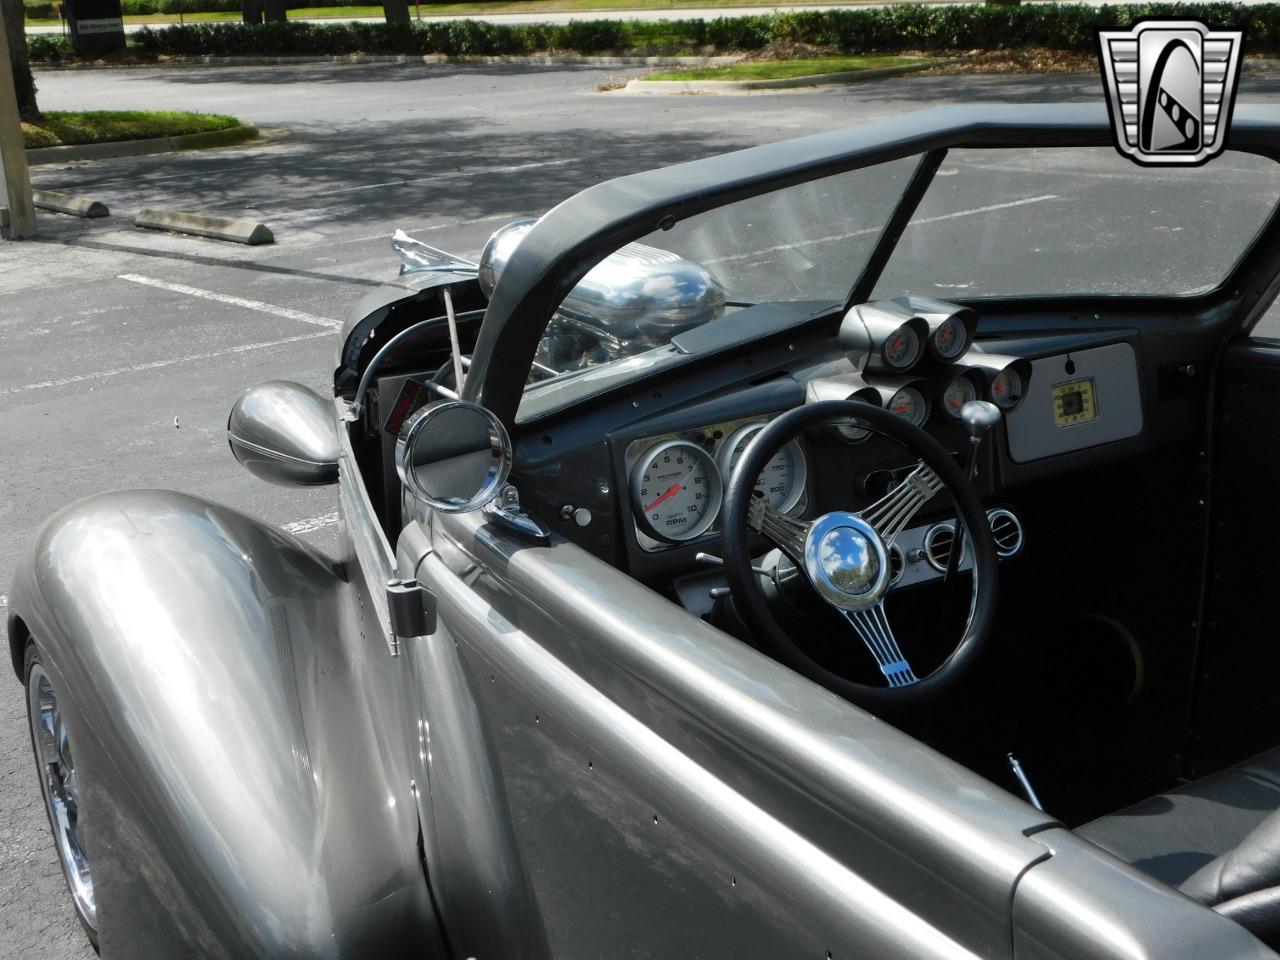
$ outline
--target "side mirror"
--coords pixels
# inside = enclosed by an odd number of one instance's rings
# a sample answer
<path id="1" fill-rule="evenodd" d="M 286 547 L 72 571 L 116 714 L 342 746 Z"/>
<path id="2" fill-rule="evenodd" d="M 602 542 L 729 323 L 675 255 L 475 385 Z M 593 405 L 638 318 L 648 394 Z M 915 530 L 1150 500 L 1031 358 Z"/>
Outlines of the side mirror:
<path id="1" fill-rule="evenodd" d="M 446 513 L 462 513 L 480 509 L 498 497 L 506 482 L 513 457 L 509 437 L 501 422 L 493 413 L 473 403 L 454 400 L 424 406 L 409 417 L 400 429 L 395 451 L 396 469 L 403 483 L 416 498 L 434 510 Z"/>
<path id="2" fill-rule="evenodd" d="M 333 403 L 305 386 L 287 381 L 267 381 L 245 391 L 233 406 L 228 422 L 228 440 L 234 456 L 253 476 L 281 486 L 310 486 L 333 484 L 338 478 L 339 442 Z"/>

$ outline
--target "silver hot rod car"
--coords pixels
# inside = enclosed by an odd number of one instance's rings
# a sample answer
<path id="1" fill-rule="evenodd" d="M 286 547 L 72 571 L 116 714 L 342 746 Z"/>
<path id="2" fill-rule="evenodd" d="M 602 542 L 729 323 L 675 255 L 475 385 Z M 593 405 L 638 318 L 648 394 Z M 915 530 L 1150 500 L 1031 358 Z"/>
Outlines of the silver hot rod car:
<path id="1" fill-rule="evenodd" d="M 344 330 L 329 397 L 279 379 L 247 389 L 229 414 L 230 451 L 256 477 L 278 484 L 336 484 L 343 532 L 335 558 L 233 508 L 167 491 L 113 492 L 70 505 L 44 523 L 15 572 L 7 618 L 12 668 L 25 685 L 35 759 L 58 853 L 80 919 L 106 959 L 701 957 L 706 958 L 1196 960 L 1275 957 L 1280 943 L 1280 651 L 1275 610 L 1280 343 L 1252 333 L 1280 289 L 1280 109 L 1239 107 L 1222 157 L 1201 168 L 1142 170 L 1115 152 L 1103 106 L 1015 105 L 930 110 L 612 180 L 494 234 L 473 263 L 397 233 L 401 275 L 363 301 Z"/>

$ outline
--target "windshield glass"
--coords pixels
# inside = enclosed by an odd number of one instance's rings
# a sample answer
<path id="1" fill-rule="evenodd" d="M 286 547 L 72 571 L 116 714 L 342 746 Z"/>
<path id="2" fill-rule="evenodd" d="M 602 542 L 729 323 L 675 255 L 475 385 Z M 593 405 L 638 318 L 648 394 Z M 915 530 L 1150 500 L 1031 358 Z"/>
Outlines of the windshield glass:
<path id="1" fill-rule="evenodd" d="M 679 361 L 680 353 L 671 346 L 672 337 L 707 324 L 734 324 L 734 317 L 750 304 L 824 300 L 842 306 L 920 159 L 913 157 L 795 185 L 697 215 L 615 252 L 586 276 L 563 301 L 541 340 L 517 419 L 540 415 L 658 365 Z"/>
<path id="2" fill-rule="evenodd" d="M 1280 167 L 1263 156 L 1228 152 L 1207 166 L 1188 168 L 1141 168 L 1109 148 L 1056 148 L 1052 149 L 959 149 L 950 151 L 894 251 L 874 291 L 874 298 L 890 298 L 907 293 L 944 298 L 993 296 L 1099 294 L 1186 295 L 1206 292 L 1219 285 L 1249 246 L 1280 198 Z"/>

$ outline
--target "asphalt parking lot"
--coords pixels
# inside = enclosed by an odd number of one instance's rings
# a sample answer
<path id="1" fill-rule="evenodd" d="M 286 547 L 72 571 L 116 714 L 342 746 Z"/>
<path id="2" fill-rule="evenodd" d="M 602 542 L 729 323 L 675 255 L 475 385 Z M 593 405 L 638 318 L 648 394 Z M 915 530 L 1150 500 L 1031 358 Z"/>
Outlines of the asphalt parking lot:
<path id="1" fill-rule="evenodd" d="M 464 256 L 475 257 L 488 233 L 512 218 L 537 214 L 589 184 L 624 173 L 947 102 L 1087 100 L 1101 95 L 1090 77 L 917 77 L 831 90 L 744 97 L 625 97 L 592 91 L 627 76 L 617 69 L 492 66 L 314 66 L 43 72 L 37 78 L 45 109 L 174 108 L 223 112 L 284 132 L 245 148 L 32 168 L 36 186 L 97 196 L 119 216 L 97 222 L 43 215 L 38 240 L 0 247 L 0 489 L 0 604 L 20 548 L 43 518 L 72 500 L 98 491 L 139 486 L 172 487 L 219 500 L 288 527 L 324 549 L 334 543 L 336 502 L 332 489 L 305 491 L 268 487 L 239 469 L 224 440 L 227 413 L 239 390 L 264 379 L 289 377 L 323 390 L 337 344 L 336 327 L 364 293 L 397 271 L 387 240 L 396 227 Z M 1108 164 L 1073 172 L 1043 158 L 994 166 L 977 157 L 950 160 L 929 220 L 895 278 L 907 284 L 941 251 L 964 249 L 969 228 L 996 211 L 1012 235 L 1113 230 L 1146 213 L 1140 189 L 1153 175 Z M 11 678 L 0 685 L 0 957 L 60 960 L 92 957 L 75 923 L 50 843 L 30 761 L 22 689 Z M 148 206 L 250 215 L 270 223 L 279 241 L 273 246 L 250 248 L 138 231 L 129 226 L 133 212 Z M 1215 220 L 1225 248 L 1274 183 L 1225 159 L 1217 170 L 1241 182 L 1232 206 Z M 930 293 L 966 288 L 966 261 L 958 254 L 938 261 Z M 1199 252 L 1139 267 L 1161 284 L 1182 283 Z M 1280 80 L 1246 78 L 1241 100 L 1280 100 Z M 1013 263 L 986 282 L 1013 284 L 1024 269 Z M 1097 223 L 1098 209 L 1110 211 L 1115 223 Z"/>

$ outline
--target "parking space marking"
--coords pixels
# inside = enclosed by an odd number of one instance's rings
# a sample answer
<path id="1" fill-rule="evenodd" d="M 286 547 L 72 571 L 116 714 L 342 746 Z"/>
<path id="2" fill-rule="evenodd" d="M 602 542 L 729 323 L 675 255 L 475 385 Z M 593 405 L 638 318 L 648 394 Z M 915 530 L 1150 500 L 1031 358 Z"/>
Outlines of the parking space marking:
<path id="1" fill-rule="evenodd" d="M 341 329 L 342 325 L 340 321 L 262 302 L 206 290 L 181 284 L 133 274 L 122 274 L 117 278 L 124 280 L 173 292 L 295 320 L 336 330 Z"/>
<path id="2" fill-rule="evenodd" d="M 704 265 L 711 265 L 758 257 L 766 254 L 786 251 L 800 247 L 818 245 L 875 234 L 882 232 L 884 226 L 875 226 L 845 233 L 803 240 L 798 240 L 761 249 L 700 261 Z M 951 213 L 911 220 L 908 226 L 934 223 L 1012 208 L 1050 200 L 1061 199 L 1060 195 L 1047 194 L 957 211 Z"/>
<path id="3" fill-rule="evenodd" d="M 0 594 L 0 608 L 7 607 L 8 597 L 4 594 Z"/>
<path id="4" fill-rule="evenodd" d="M 0 396 L 67 385 L 157 369 L 184 363 L 206 360 L 332 336 L 329 331 L 302 335 L 270 341 L 240 345 L 211 352 L 149 362 L 118 368 L 0 389 Z"/>
<path id="5" fill-rule="evenodd" d="M 339 519 L 337 511 L 327 514 L 283 524 L 282 529 L 291 534 L 299 534 L 311 532 L 338 523 Z"/>

